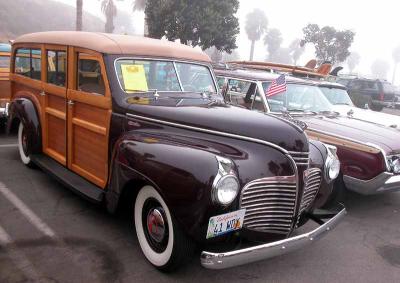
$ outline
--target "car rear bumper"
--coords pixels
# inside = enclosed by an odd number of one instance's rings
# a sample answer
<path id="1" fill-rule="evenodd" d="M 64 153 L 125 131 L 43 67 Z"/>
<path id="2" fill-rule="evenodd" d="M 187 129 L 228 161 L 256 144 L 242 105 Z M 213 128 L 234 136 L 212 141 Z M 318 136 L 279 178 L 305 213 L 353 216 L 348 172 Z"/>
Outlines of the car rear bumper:
<path id="1" fill-rule="evenodd" d="M 308 245 L 321 238 L 334 228 L 339 223 L 346 213 L 346 210 L 342 205 L 338 211 L 338 212 L 326 214 L 314 215 L 310 218 L 317 222 L 321 226 L 309 232 L 282 240 L 269 243 L 232 251 L 220 253 L 216 253 L 203 251 L 201 255 L 201 263 L 205 268 L 214 269 L 223 269 L 245 264 L 270 258 L 288 253 Z M 328 219 L 325 223 L 320 219 Z"/>
<path id="2" fill-rule="evenodd" d="M 349 190 L 354 191 L 360 194 L 369 195 L 381 193 L 391 191 L 396 191 L 400 190 L 400 175 L 396 175 L 386 172 L 381 173 L 381 174 L 370 180 L 362 180 L 348 176 L 343 176 L 344 183 Z"/>

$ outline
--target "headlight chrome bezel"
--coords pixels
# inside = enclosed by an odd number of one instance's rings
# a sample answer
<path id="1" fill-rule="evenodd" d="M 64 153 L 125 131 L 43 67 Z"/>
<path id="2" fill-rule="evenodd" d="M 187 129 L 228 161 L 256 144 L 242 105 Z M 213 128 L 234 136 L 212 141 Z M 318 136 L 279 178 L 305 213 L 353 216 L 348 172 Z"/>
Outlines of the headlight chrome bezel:
<path id="1" fill-rule="evenodd" d="M 339 176 L 340 172 L 340 167 L 341 165 L 339 159 L 337 155 L 337 147 L 332 145 L 324 144 L 327 150 L 327 155 L 324 167 L 325 178 L 327 182 L 327 183 L 331 183 L 333 181 Z M 332 175 L 332 168 L 338 168 Z"/>
<path id="2" fill-rule="evenodd" d="M 230 159 L 219 156 L 216 157 L 218 164 L 218 171 L 216 176 L 214 179 L 212 187 L 211 198 L 214 203 L 219 205 L 226 206 L 230 204 L 235 200 L 239 193 L 240 189 L 240 184 L 238 179 L 234 171 L 234 164 Z M 222 188 L 220 187 L 227 178 L 232 178 L 236 183 L 237 187 L 235 193 L 231 199 L 227 201 L 222 201 L 219 197 L 219 192 Z"/>

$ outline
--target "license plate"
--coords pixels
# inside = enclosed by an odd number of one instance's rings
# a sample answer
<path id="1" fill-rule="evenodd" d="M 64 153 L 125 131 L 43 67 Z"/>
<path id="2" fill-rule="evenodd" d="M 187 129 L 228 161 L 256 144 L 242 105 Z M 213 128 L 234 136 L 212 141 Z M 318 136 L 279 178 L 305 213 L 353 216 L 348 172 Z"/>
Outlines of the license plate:
<path id="1" fill-rule="evenodd" d="M 206 237 L 207 239 L 231 232 L 242 228 L 244 218 L 246 209 L 239 210 L 224 214 L 215 216 L 210 218 L 209 221 L 207 235 Z"/>

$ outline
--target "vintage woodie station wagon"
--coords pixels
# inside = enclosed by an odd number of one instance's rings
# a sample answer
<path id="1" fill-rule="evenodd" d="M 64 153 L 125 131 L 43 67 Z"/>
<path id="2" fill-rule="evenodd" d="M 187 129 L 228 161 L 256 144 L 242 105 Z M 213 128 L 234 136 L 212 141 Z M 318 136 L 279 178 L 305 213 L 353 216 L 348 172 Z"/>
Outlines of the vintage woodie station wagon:
<path id="1" fill-rule="evenodd" d="M 224 89 L 224 94 L 227 101 L 234 105 L 239 105 L 248 109 L 270 113 L 279 116 L 288 114 L 295 118 L 305 122 L 308 126 L 306 131 L 309 138 L 337 146 L 337 153 L 341 162 L 341 174 L 335 185 L 335 192 L 341 196 L 344 188 L 366 195 L 400 190 L 400 133 L 396 129 L 346 116 L 341 116 L 336 112 L 334 107 L 324 95 L 320 89 L 322 83 L 289 76 L 286 77 L 287 91 L 268 98 L 266 94 L 269 84 L 280 75 L 260 70 L 254 69 L 254 66 L 235 64 L 229 66 L 220 66 L 216 73 L 220 87 Z"/>
<path id="2" fill-rule="evenodd" d="M 10 88 L 9 73 L 10 63 L 11 45 L 4 43 L 0 43 L 0 123 L 5 123 L 8 115 L 8 107 L 11 93 Z"/>
<path id="3" fill-rule="evenodd" d="M 316 210 L 330 197 L 333 180 L 337 177 L 339 165 L 334 148 L 318 142 L 309 142 L 302 128 L 284 119 L 253 112 L 226 104 L 218 91 L 209 57 L 202 52 L 187 46 L 165 41 L 119 35 L 79 32 L 46 32 L 24 35 L 15 40 L 12 50 L 12 102 L 10 106 L 10 130 L 18 129 L 18 144 L 22 162 L 30 167 L 33 163 L 53 175 L 71 189 L 92 200 L 104 204 L 113 213 L 124 200 L 131 205 L 138 240 L 145 257 L 158 269 L 169 271 L 185 262 L 197 245 L 201 244 L 208 250 L 201 253 L 201 264 L 207 268 L 220 269 L 272 257 L 303 246 L 322 236 L 337 224 L 346 212 L 342 206 L 332 212 Z M 291 237 L 292 232 L 312 218 L 319 226 L 307 233 Z M 225 247 L 230 244 L 236 245 L 238 239 L 252 243 L 244 248 Z"/>

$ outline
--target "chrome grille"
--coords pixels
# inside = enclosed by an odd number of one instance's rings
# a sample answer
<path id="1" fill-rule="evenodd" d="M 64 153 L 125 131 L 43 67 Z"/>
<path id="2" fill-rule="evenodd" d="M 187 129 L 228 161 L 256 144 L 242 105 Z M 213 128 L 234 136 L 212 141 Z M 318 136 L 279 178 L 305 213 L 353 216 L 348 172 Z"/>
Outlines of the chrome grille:
<path id="1" fill-rule="evenodd" d="M 295 162 L 297 166 L 308 166 L 309 164 L 309 152 L 289 152 L 289 153 Z"/>
<path id="2" fill-rule="evenodd" d="M 244 225 L 247 229 L 265 232 L 288 234 L 291 230 L 293 223 L 294 212 L 296 204 L 297 189 L 296 188 L 296 176 L 278 177 L 258 179 L 249 183 L 243 188 L 240 199 L 240 208 L 246 208 L 246 212 L 244 220 Z"/>
<path id="3" fill-rule="evenodd" d="M 305 173 L 307 177 L 305 181 L 305 188 L 303 194 L 302 200 L 301 202 L 299 215 L 308 207 L 315 198 L 319 190 L 321 184 L 322 178 L 322 173 L 320 169 L 318 168 L 311 168 L 307 170 L 306 169 Z"/>

